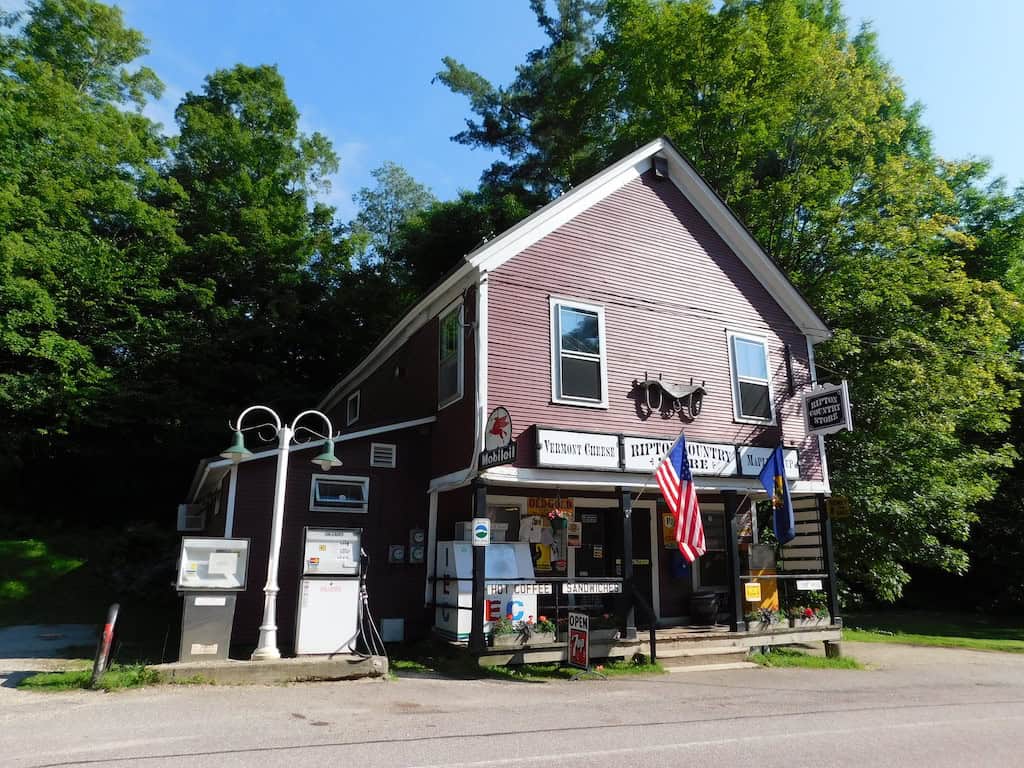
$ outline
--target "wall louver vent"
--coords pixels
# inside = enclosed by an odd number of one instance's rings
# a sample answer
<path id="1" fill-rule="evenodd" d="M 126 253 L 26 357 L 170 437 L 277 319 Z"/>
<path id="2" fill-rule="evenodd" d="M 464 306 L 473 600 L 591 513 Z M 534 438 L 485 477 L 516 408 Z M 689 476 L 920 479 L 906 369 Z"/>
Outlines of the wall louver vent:
<path id="1" fill-rule="evenodd" d="M 370 466 L 374 467 L 389 468 L 396 468 L 397 449 L 396 444 L 372 443 L 370 449 Z"/>

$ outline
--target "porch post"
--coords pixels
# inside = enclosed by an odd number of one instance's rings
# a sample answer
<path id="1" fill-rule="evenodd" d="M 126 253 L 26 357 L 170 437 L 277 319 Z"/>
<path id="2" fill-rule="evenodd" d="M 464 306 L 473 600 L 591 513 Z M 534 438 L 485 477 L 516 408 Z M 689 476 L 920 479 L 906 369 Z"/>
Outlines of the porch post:
<path id="1" fill-rule="evenodd" d="M 487 547 L 481 546 L 472 546 L 473 559 L 472 580 L 472 611 L 469 642 L 470 651 L 475 654 L 482 654 L 485 648 L 484 627 L 485 581 L 486 565 L 486 555 Z M 472 517 L 486 517 L 487 487 L 477 478 L 472 485 Z"/>
<path id="2" fill-rule="evenodd" d="M 817 494 L 817 502 L 819 517 L 819 522 L 822 539 L 822 550 L 827 571 L 829 588 L 827 593 L 829 609 L 833 624 L 841 625 L 842 621 L 839 615 L 836 570 L 833 545 L 831 520 L 827 510 L 826 500 L 824 494 Z"/>
<path id="3" fill-rule="evenodd" d="M 623 599 L 620 603 L 623 607 L 620 623 L 623 639 L 635 639 L 637 635 L 635 621 L 635 599 L 633 593 L 633 549 L 631 516 L 632 512 L 632 500 L 630 490 L 619 487 L 618 490 L 623 523 L 623 550 L 622 554 L 623 570 Z"/>
<path id="4" fill-rule="evenodd" d="M 738 536 L 739 532 L 737 515 L 738 509 L 737 492 L 733 490 L 724 490 L 723 494 L 728 538 L 727 559 L 731 585 L 730 594 L 732 605 L 730 624 L 731 631 L 745 631 L 743 589 L 740 577 L 740 561 Z"/>

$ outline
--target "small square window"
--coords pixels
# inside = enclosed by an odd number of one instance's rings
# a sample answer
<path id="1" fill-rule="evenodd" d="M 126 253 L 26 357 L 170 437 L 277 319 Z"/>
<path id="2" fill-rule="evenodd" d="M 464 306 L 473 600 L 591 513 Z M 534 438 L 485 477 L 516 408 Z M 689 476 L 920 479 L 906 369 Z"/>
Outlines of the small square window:
<path id="1" fill-rule="evenodd" d="M 314 475 L 312 479 L 310 506 L 311 511 L 341 511 L 366 513 L 368 503 L 369 478 L 321 475 Z"/>
<path id="2" fill-rule="evenodd" d="M 360 413 L 360 399 L 361 401 L 360 391 L 356 391 L 349 396 L 346 401 L 346 425 L 351 425 L 358 421 Z"/>

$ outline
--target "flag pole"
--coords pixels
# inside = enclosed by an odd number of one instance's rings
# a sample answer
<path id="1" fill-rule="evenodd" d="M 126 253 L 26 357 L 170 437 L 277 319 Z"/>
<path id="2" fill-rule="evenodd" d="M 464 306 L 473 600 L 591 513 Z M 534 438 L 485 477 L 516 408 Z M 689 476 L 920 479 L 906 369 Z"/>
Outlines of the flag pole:
<path id="1" fill-rule="evenodd" d="M 653 478 L 658 467 L 661 463 L 668 455 L 679 440 L 680 437 L 684 435 L 685 430 L 684 428 L 670 444 L 667 450 L 662 453 L 658 460 L 652 463 L 652 470 L 649 477 Z M 637 496 L 634 500 L 634 502 L 639 501 L 643 494 L 651 484 L 649 480 L 645 482 Z"/>

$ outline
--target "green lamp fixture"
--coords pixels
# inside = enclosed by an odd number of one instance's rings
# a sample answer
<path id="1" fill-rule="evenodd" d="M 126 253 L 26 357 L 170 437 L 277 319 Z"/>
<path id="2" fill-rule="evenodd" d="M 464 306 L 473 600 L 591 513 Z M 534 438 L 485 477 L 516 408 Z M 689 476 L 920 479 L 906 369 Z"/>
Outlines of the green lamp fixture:
<path id="1" fill-rule="evenodd" d="M 220 453 L 221 457 L 237 462 L 253 454 L 245 447 L 243 436 L 240 430 L 234 431 L 234 440 L 231 446 Z"/>
<path id="2" fill-rule="evenodd" d="M 322 470 L 327 471 L 334 467 L 342 466 L 342 462 L 336 458 L 334 450 L 334 442 L 329 439 L 325 441 L 326 447 L 324 452 L 312 459 L 312 462 L 320 466 Z"/>

